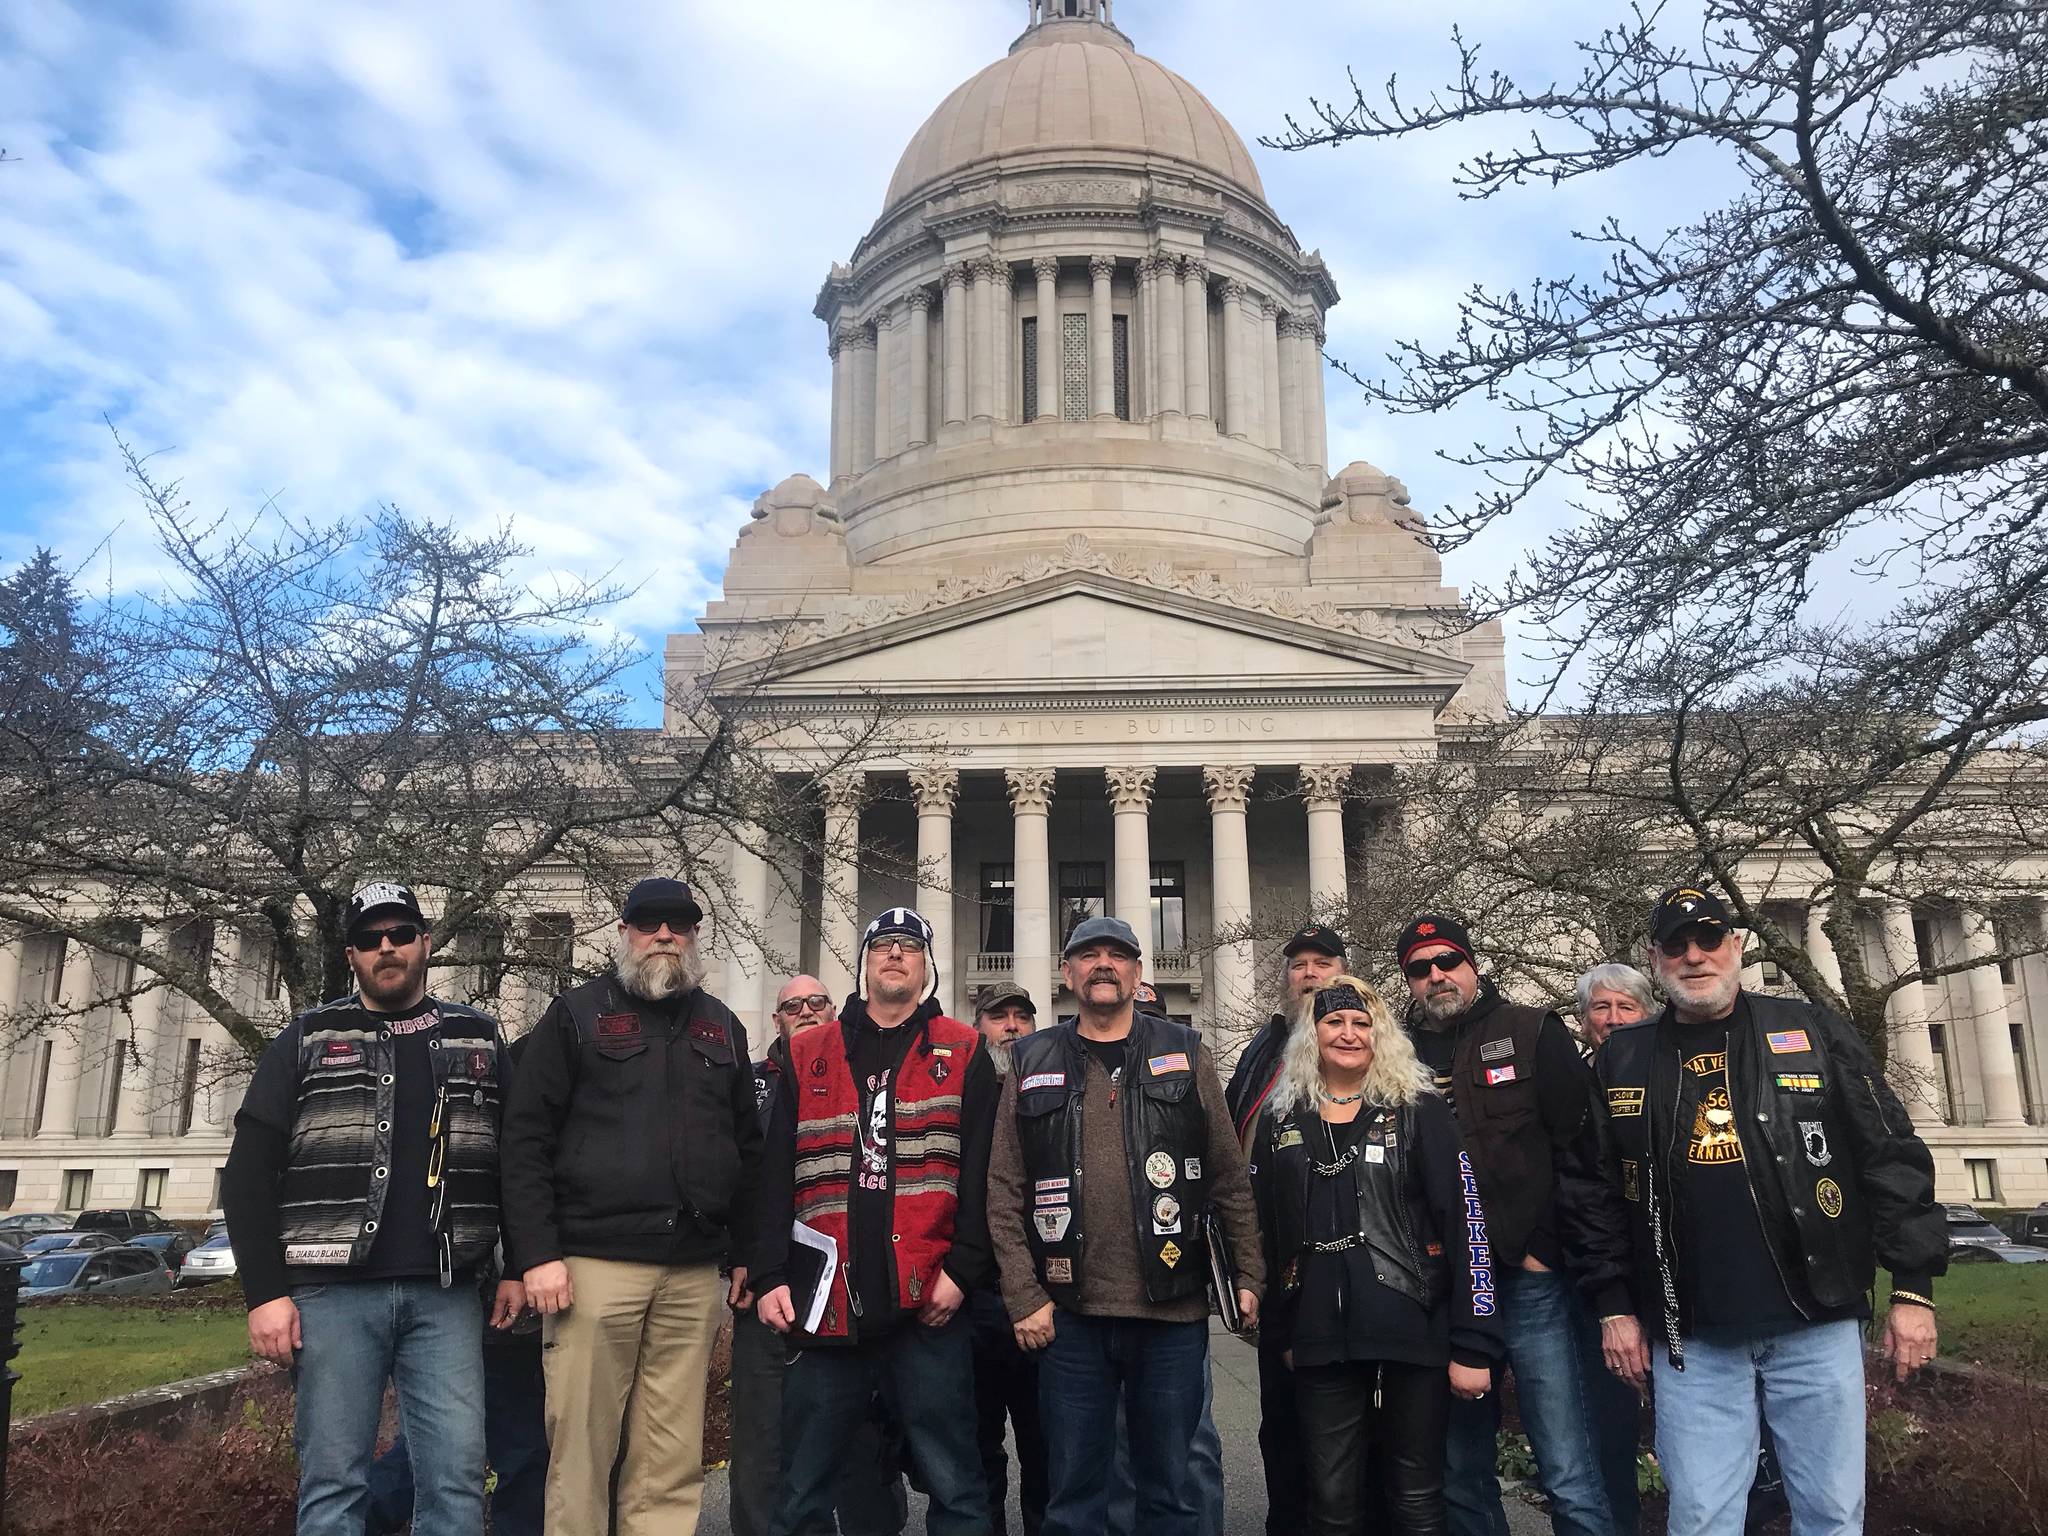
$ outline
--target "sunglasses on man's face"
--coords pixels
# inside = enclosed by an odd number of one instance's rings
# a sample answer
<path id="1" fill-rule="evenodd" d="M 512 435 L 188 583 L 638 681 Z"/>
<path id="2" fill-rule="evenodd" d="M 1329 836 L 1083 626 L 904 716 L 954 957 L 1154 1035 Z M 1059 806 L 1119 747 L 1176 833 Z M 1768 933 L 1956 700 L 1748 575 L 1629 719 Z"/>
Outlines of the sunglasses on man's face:
<path id="1" fill-rule="evenodd" d="M 629 926 L 636 932 L 644 936 L 655 936 L 665 927 L 675 936 L 685 935 L 695 929 L 696 923 L 677 917 L 662 914 L 637 916 L 629 921 Z"/>
<path id="2" fill-rule="evenodd" d="M 363 953 L 375 953 L 388 938 L 396 948 L 408 947 L 418 939 L 422 931 L 417 925 L 403 924 L 357 933 L 348 940 L 351 948 Z"/>
<path id="3" fill-rule="evenodd" d="M 1422 980 L 1430 976 L 1433 971 L 1451 974 L 1466 963 L 1466 957 L 1455 952 L 1446 952 L 1409 961 L 1403 967 L 1404 975 L 1411 980 Z"/>
<path id="4" fill-rule="evenodd" d="M 913 938 L 892 937 L 878 939 L 868 946 L 870 954 L 879 954 L 895 951 L 905 955 L 923 955 L 926 951 L 926 945 L 920 940 Z"/>
<path id="5" fill-rule="evenodd" d="M 1683 958 L 1689 947 L 1696 947 L 1703 953 L 1713 953 L 1721 947 L 1727 935 L 1727 929 L 1714 925 L 1697 924 L 1687 927 L 1659 941 L 1659 947 L 1666 958 L 1677 959 Z"/>
<path id="6" fill-rule="evenodd" d="M 778 1005 L 777 1011 L 793 1015 L 808 1012 L 824 1013 L 830 1008 L 830 998 L 822 993 L 787 999 Z"/>

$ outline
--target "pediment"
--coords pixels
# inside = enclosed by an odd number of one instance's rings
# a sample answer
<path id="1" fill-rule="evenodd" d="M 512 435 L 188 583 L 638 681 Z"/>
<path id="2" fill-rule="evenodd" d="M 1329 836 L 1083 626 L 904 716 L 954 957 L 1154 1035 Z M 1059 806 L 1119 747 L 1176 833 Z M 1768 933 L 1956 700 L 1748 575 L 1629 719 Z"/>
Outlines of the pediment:
<path id="1" fill-rule="evenodd" d="M 800 631 L 784 636 L 770 657 L 721 670 L 720 691 L 754 688 L 771 695 L 857 691 L 896 696 L 975 692 L 1038 693 L 1384 688 L 1448 699 L 1471 671 L 1463 659 L 1399 638 L 1383 638 L 1325 612 L 1317 621 L 1089 570 L 1069 570 L 940 605 L 878 618 L 838 633 Z"/>

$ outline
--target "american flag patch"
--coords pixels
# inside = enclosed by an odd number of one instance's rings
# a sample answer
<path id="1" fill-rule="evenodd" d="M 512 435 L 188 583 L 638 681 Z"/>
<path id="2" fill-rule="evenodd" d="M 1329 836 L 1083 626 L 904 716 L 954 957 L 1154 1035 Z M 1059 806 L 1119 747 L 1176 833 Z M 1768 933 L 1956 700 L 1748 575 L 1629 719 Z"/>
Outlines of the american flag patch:
<path id="1" fill-rule="evenodd" d="M 1157 1076 L 1172 1072 L 1184 1072 L 1189 1070 L 1189 1059 L 1182 1051 L 1149 1058 L 1148 1067 L 1151 1074 Z"/>
<path id="2" fill-rule="evenodd" d="M 1768 1033 L 1766 1042 L 1773 1053 L 1782 1054 L 1807 1051 L 1811 1049 L 1807 1032 L 1802 1030 Z"/>

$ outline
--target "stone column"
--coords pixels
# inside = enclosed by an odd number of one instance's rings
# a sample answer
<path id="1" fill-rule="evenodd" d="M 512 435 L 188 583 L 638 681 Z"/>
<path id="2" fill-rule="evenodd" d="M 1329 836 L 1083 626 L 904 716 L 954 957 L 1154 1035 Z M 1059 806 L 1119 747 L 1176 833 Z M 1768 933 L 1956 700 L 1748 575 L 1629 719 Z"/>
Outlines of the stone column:
<path id="1" fill-rule="evenodd" d="M 19 985 L 25 937 L 10 941 L 0 941 L 0 1022 L 12 1024 L 12 1011 L 19 1005 Z M 21 1060 L 32 1059 L 33 1036 L 24 1041 L 10 1034 L 8 1038 L 0 1041 L 0 1109 L 7 1103 L 6 1090 Z"/>
<path id="2" fill-rule="evenodd" d="M 947 267 L 944 274 L 945 292 L 941 319 L 945 354 L 943 415 L 945 424 L 951 426 L 963 425 L 967 419 L 968 399 L 969 314 L 970 272 L 968 263 L 957 263 Z"/>
<path id="3" fill-rule="evenodd" d="M 1289 460 L 1298 463 L 1305 462 L 1306 416 L 1302 386 L 1305 372 L 1300 320 L 1292 314 L 1282 314 L 1277 319 L 1279 359 L 1281 451 Z"/>
<path id="4" fill-rule="evenodd" d="M 1244 284 L 1230 278 L 1221 285 L 1222 320 L 1221 333 L 1224 351 L 1224 402 L 1221 429 L 1233 437 L 1245 437 L 1247 433 L 1248 395 L 1247 362 L 1241 304 L 1247 292 Z"/>
<path id="5" fill-rule="evenodd" d="M 1114 902 L 1111 914 L 1130 924 L 1146 948 L 1148 965 L 1156 973 L 1157 957 L 1151 953 L 1151 897 L 1149 813 L 1156 777 L 1155 767 L 1112 767 L 1104 770 L 1114 811 Z"/>
<path id="6" fill-rule="evenodd" d="M 1090 313 L 1090 364 L 1089 369 L 1091 413 L 1095 419 L 1115 418 L 1112 281 L 1116 263 L 1110 256 L 1098 255 L 1090 259 L 1091 294 Z"/>
<path id="7" fill-rule="evenodd" d="M 1263 374 L 1262 443 L 1271 450 L 1280 451 L 1283 445 L 1282 394 L 1277 321 L 1279 312 L 1276 304 L 1270 298 L 1260 298 L 1256 323 L 1256 329 Z"/>
<path id="8" fill-rule="evenodd" d="M 1224 933 L 1244 927 L 1251 915 L 1251 886 L 1247 834 L 1247 805 L 1255 769 L 1246 765 L 1231 764 L 1204 767 L 1203 778 L 1212 817 L 1212 911 L 1217 940 L 1213 962 L 1215 990 L 1211 1016 L 1218 1029 L 1212 1044 L 1218 1048 L 1249 1023 L 1253 992 L 1254 949 L 1249 939 L 1223 940 Z"/>
<path id="9" fill-rule="evenodd" d="M 1158 307 L 1156 331 L 1158 396 L 1155 405 L 1155 414 L 1180 416 L 1186 408 L 1184 361 L 1185 309 L 1178 283 L 1179 264 L 1175 258 L 1163 255 L 1153 259 L 1156 276 L 1154 292 Z"/>
<path id="10" fill-rule="evenodd" d="M 1343 796 L 1353 769 L 1347 762 L 1303 765 L 1299 771 L 1308 817 L 1308 867 L 1311 908 L 1319 919 L 1340 919 L 1348 907 L 1348 880 L 1343 835 Z"/>
<path id="11" fill-rule="evenodd" d="M 206 1014 L 200 1019 L 202 1089 L 195 1104 L 191 1129 L 194 1134 L 226 1134 L 245 1087 L 241 1079 L 226 1068 L 237 1046 L 224 1024 Z M 254 997 L 260 989 L 260 979 L 252 973 L 251 956 L 256 947 L 247 931 L 234 925 L 216 925 L 214 937 L 214 974 L 216 987 L 245 1014 L 254 1010 Z M 157 1047 L 160 1058 L 167 1059 L 162 1044 Z"/>
<path id="12" fill-rule="evenodd" d="M 854 401 L 851 424 L 851 446 L 850 473 L 858 476 L 874 464 L 877 411 L 876 382 L 876 345 L 866 326 L 856 326 L 853 336 L 844 344 L 852 349 L 850 369 L 853 377 Z"/>
<path id="13" fill-rule="evenodd" d="M 1889 1078 L 1917 1125 L 1941 1125 L 1944 1121 L 1940 1069 L 1934 1055 L 1926 1011 L 1923 983 L 1913 981 L 1897 988 L 1887 1001 L 1890 1027 Z M 1904 902 L 1887 902 L 1882 909 L 1883 947 L 1893 979 L 1919 969 L 1911 906 Z"/>
<path id="14" fill-rule="evenodd" d="M 1160 279 L 1156 258 L 1146 256 L 1138 260 L 1135 267 L 1136 291 L 1131 344 L 1131 420 L 1150 420 L 1158 414 L 1158 385 L 1157 381 L 1158 333 L 1157 300 Z"/>
<path id="15" fill-rule="evenodd" d="M 83 1021 L 92 989 L 92 950 L 76 939 L 67 941 L 58 1004 L 65 1017 L 51 1028 L 52 1049 L 39 1139 L 75 1139 L 78 1101 L 83 1064 Z"/>
<path id="16" fill-rule="evenodd" d="M 861 957 L 856 953 L 860 932 L 858 869 L 860 810 L 865 791 L 865 773 L 857 769 L 835 771 L 818 779 L 824 810 L 824 846 L 821 873 L 821 941 L 818 972 L 829 994 L 838 1000 L 854 989 Z"/>
<path id="17" fill-rule="evenodd" d="M 769 867 L 762 854 L 739 838 L 729 848 L 734 911 L 728 924 L 727 945 L 732 958 L 723 1000 L 739 1015 L 747 1030 L 750 1049 L 758 1060 L 776 1036 L 768 961 L 759 930 L 767 915 L 769 892 Z M 760 828 L 744 828 L 746 836 L 761 837 Z M 844 994 L 834 994 L 836 1004 Z"/>
<path id="18" fill-rule="evenodd" d="M 148 1135 L 151 1066 L 160 1060 L 158 1037 L 166 988 L 161 985 L 148 985 L 150 974 L 137 967 L 136 984 L 148 988 L 126 1003 L 129 1021 L 127 1045 L 121 1046 L 117 1023 L 115 1049 L 120 1050 L 123 1061 L 112 1134 L 118 1137 L 142 1137 Z M 142 947 L 161 952 L 167 937 L 161 929 L 149 929 L 142 935 Z M 223 985 L 216 971 L 215 985 Z"/>
<path id="19" fill-rule="evenodd" d="M 875 313 L 875 390 L 873 452 L 876 462 L 886 459 L 900 451 L 895 368 L 897 345 L 901 332 L 895 327 L 893 305 L 883 305 Z"/>
<path id="20" fill-rule="evenodd" d="M 993 420 L 1007 425 L 1016 419 L 1016 318 L 1014 272 L 1008 260 L 997 258 L 995 262 L 992 336 L 994 353 Z"/>
<path id="21" fill-rule="evenodd" d="M 1212 414 L 1208 303 L 1208 270 L 1205 260 L 1190 256 L 1183 262 L 1184 342 L 1186 413 L 1189 418 L 1211 419 Z"/>
<path id="22" fill-rule="evenodd" d="M 1307 392 L 1310 414 L 1305 444 L 1311 461 L 1327 475 L 1329 459 L 1327 437 L 1326 373 L 1322 351 L 1325 341 L 1325 328 L 1319 315 L 1310 320 L 1309 344 L 1306 348 L 1310 387 Z"/>
<path id="23" fill-rule="evenodd" d="M 836 484 L 848 475 L 848 422 L 852 406 L 847 354 L 842 330 L 835 326 L 829 336 L 828 351 L 832 365 L 832 399 L 830 425 L 830 473 L 832 483 Z"/>
<path id="24" fill-rule="evenodd" d="M 1998 950 L 1990 918 L 1981 908 L 1965 907 L 1960 910 L 1965 958 L 1975 963 L 1966 975 L 1988 1126 L 2017 1126 L 2026 1124 L 2003 984 L 1994 957 Z"/>
<path id="25" fill-rule="evenodd" d="M 923 446 L 931 441 L 930 352 L 930 312 L 933 297 L 928 289 L 920 288 L 912 291 L 906 299 L 910 322 L 909 337 L 909 419 L 905 442 L 908 447 Z"/>
<path id="26" fill-rule="evenodd" d="M 1054 958 L 1050 882 L 1049 804 L 1054 792 L 1055 771 L 1048 767 L 1027 767 L 1004 771 L 1013 813 L 1014 850 L 1013 855 L 1013 979 L 1032 992 L 1035 1001 L 1044 996 L 1046 1017 L 1051 1017 L 1051 992 Z"/>
<path id="27" fill-rule="evenodd" d="M 917 908 L 932 925 L 934 958 L 939 968 L 939 998 L 942 1009 L 957 1017 L 952 1000 L 961 997 L 954 934 L 954 890 L 952 824 L 959 791 L 958 770 L 944 765 L 913 769 L 909 777 L 917 810 Z"/>
<path id="28" fill-rule="evenodd" d="M 1811 960 L 1825 982 L 1838 996 L 1842 993 L 1844 984 L 1840 963 L 1824 925 L 1828 914 L 1828 909 L 1816 903 L 1806 906 L 1804 925 L 1804 945 Z"/>
<path id="29" fill-rule="evenodd" d="M 969 405 L 973 420 L 986 421 L 992 418 L 994 394 L 994 283 L 996 264 L 988 258 L 980 258 L 971 263 L 974 282 L 972 313 L 973 327 L 970 346 Z"/>
<path id="30" fill-rule="evenodd" d="M 1058 421 L 1062 417 L 1060 360 L 1062 323 L 1059 312 L 1058 289 L 1059 260 L 1055 257 L 1040 256 L 1033 263 L 1037 295 L 1036 358 L 1036 386 L 1035 417 L 1040 420 Z"/>

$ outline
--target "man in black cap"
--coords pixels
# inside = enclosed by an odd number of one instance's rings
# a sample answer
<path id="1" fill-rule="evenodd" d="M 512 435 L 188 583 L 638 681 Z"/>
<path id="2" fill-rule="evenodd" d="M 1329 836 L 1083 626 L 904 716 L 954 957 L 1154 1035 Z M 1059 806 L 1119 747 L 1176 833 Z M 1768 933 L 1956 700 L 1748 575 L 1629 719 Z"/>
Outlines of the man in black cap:
<path id="1" fill-rule="evenodd" d="M 310 1536 L 361 1536 L 370 1508 L 369 1482 L 385 1388 L 395 1382 L 414 1467 L 413 1528 L 423 1536 L 467 1536 L 483 1527 L 485 1466 L 483 1307 L 477 1281 L 497 1242 L 502 1037 L 495 1019 L 427 994 L 429 926 L 412 889 L 380 880 L 358 889 L 347 912 L 347 957 L 358 991 L 296 1017 L 265 1050 L 240 1108 L 221 1193 L 235 1241 L 254 1352 L 297 1372 L 298 1530 Z M 512 1281 L 496 1286 L 490 1323 L 509 1328 L 525 1305 L 522 1287 Z"/>
<path id="2" fill-rule="evenodd" d="M 1878 1262 L 1891 1272 L 1884 1350 L 1900 1380 L 1933 1357 L 1937 1341 L 1932 1283 L 1948 1262 L 1943 1211 L 1934 1201 L 1932 1158 L 1852 1026 L 1804 1000 L 1745 993 L 1740 982 L 1742 942 L 1722 901 L 1698 887 L 1679 887 L 1662 894 L 1650 913 L 1651 971 L 1669 1003 L 1654 1023 L 1610 1036 L 1595 1065 L 1607 1108 L 1608 1176 L 1624 1205 L 1637 1300 L 1664 1349 L 1656 1368 L 1656 1447 L 1671 1493 L 1672 1536 L 1740 1531 L 1758 1455 L 1761 1421 L 1771 1429 L 1795 1530 L 1861 1531 L 1864 1519 L 1865 1405 L 1862 1336 Z M 1647 1352 L 1609 1348 L 1609 1367 L 1640 1383 Z"/>
<path id="3" fill-rule="evenodd" d="M 1602 1367 L 1601 1348 L 1640 1348 L 1619 1241 L 1625 1218 L 1618 1197 L 1599 1176 L 1600 1130 L 1592 1077 L 1562 1019 L 1546 1009 L 1510 1003 L 1479 970 L 1465 924 L 1450 914 L 1426 913 L 1408 923 L 1395 951 L 1411 995 L 1407 1024 L 1418 1053 L 1457 1115 L 1491 1242 L 1488 1267 L 1474 1250 L 1475 1283 L 1483 1275 L 1500 1315 L 1522 1420 L 1538 1465 L 1538 1480 L 1550 1501 L 1553 1529 L 1565 1536 L 1609 1536 L 1616 1531 L 1587 1384 Z M 1452 1536 L 1506 1536 L 1496 1469 L 1497 1397 L 1453 1398 L 1444 1488 Z M 1601 1320 L 1599 1340 L 1582 1294 L 1593 1301 Z"/>
<path id="4" fill-rule="evenodd" d="M 1235 1250 L 1237 1299 L 1247 1326 L 1255 1326 L 1264 1269 L 1244 1159 L 1206 1049 L 1193 1029 L 1134 1008 L 1142 949 L 1127 923 L 1103 916 L 1078 923 L 1065 946 L 1061 978 L 1078 1003 L 1078 1020 L 1040 1031 L 1016 1046 L 996 1125 L 989 1180 L 989 1214 L 1006 1303 L 1020 1346 L 1039 1355 L 1051 1477 L 1046 1536 L 1093 1536 L 1116 1527 L 1109 1517 L 1117 1408 L 1127 1410 L 1137 1528 L 1157 1536 L 1196 1536 L 1206 1517 L 1205 1500 L 1189 1456 L 1203 1410 L 1209 1310 L 1204 1222 L 1214 1208 Z"/>
<path id="5" fill-rule="evenodd" d="M 696 941 L 703 912 L 687 883 L 654 877 L 635 884 L 623 906 L 607 973 L 556 998 L 531 1032 L 507 1116 L 504 1183 L 512 1266 L 524 1270 L 529 1300 L 543 1314 L 550 1462 L 546 1526 L 562 1532 L 603 1532 L 609 1525 L 610 1482 L 623 1434 L 627 1448 L 618 1475 L 617 1536 L 691 1536 L 701 1496 L 705 1372 L 727 1295 L 719 1267 L 732 1256 L 731 1295 L 744 1291 L 757 1202 L 762 1140 L 744 1029 L 727 1007 L 701 989 L 704 966 Z"/>

